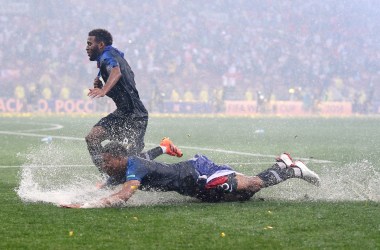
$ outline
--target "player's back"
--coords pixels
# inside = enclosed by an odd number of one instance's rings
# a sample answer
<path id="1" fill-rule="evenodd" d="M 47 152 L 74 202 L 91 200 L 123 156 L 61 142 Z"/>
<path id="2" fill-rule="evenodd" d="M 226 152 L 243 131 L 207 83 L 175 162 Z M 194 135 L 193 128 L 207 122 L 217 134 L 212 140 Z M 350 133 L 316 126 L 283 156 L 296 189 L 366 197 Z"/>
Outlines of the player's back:
<path id="1" fill-rule="evenodd" d="M 128 158 L 127 180 L 138 180 L 141 184 L 140 188 L 143 190 L 174 191 L 184 195 L 194 195 L 196 182 L 198 175 L 192 163 L 187 161 L 174 164 L 169 164 L 152 161 L 141 158 L 139 157 L 133 156 Z"/>

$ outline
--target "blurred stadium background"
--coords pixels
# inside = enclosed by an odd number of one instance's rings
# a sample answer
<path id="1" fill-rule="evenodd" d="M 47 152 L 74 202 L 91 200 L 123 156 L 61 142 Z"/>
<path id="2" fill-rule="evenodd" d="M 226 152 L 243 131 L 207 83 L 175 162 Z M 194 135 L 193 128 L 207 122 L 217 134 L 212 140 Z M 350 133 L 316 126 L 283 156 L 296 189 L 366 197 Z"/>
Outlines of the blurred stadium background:
<path id="1" fill-rule="evenodd" d="M 380 61 L 380 0 L 147 0 L 61 0 L 0 0 L 0 219 L 0 249 L 105 249 L 219 249 L 380 249 L 379 177 Z M 82 210 L 58 209 L 53 204 L 39 203 L 90 193 L 79 184 L 80 190 L 63 187 L 60 183 L 88 183 L 97 178 L 98 171 L 93 167 L 85 145 L 84 136 L 101 115 L 115 109 L 110 98 L 91 100 L 86 95 L 97 73 L 96 63 L 89 61 L 85 49 L 88 32 L 95 28 L 106 28 L 113 34 L 115 47 L 123 51 L 135 74 L 140 95 L 152 115 L 145 139 L 149 147 L 157 144 L 163 136 L 169 135 L 184 151 L 186 158 L 201 150 L 218 163 L 227 164 L 246 174 L 255 174 L 271 165 L 276 153 L 286 151 L 308 163 L 323 178 L 323 186 L 318 191 L 299 180 L 294 180 L 261 192 L 252 202 L 207 204 L 177 200 L 169 196 L 137 196 L 152 206 L 129 207 L 125 209 L 104 209 Z M 154 114 L 203 114 L 167 117 Z M 326 116 L 344 116 L 349 118 L 319 119 Z M 27 195 L 16 193 L 22 186 Z M 172 156 L 163 161 L 177 162 Z M 252 117 L 234 117 L 243 114 Z"/>
<path id="2" fill-rule="evenodd" d="M 106 112 L 113 110 L 111 101 L 107 98 L 93 102 L 86 95 L 97 72 L 95 63 L 89 61 L 85 51 L 87 35 L 90 30 L 96 28 L 106 28 L 113 34 L 115 47 L 126 53 L 126 57 L 135 73 L 140 95 L 151 113 L 216 113 L 238 115 L 270 114 L 275 115 L 327 115 L 380 114 L 380 17 L 378 13 L 380 2 L 375 0 L 353 0 L 349 1 L 319 0 L 266 1 L 254 0 L 193 1 L 167 0 L 94 1 L 0 0 L 1 5 L 0 12 L 0 113 L 19 113 L 26 112 L 49 113 L 77 113 Z"/>

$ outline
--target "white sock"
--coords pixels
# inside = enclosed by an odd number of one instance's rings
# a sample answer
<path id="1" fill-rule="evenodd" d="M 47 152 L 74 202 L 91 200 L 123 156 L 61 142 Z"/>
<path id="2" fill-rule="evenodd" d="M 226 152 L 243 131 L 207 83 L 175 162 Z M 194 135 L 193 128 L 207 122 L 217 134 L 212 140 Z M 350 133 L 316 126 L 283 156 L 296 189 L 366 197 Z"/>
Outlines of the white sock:
<path id="1" fill-rule="evenodd" d="M 302 173 L 301 169 L 300 169 L 296 167 L 293 168 L 295 176 L 298 177 L 302 177 Z"/>
<path id="2" fill-rule="evenodd" d="M 164 146 L 160 146 L 163 152 L 164 155 L 166 152 L 166 147 Z"/>
<path id="3" fill-rule="evenodd" d="M 284 169 L 288 166 L 283 162 L 277 162 L 277 164 L 276 162 L 277 166 L 281 168 L 282 169 Z"/>

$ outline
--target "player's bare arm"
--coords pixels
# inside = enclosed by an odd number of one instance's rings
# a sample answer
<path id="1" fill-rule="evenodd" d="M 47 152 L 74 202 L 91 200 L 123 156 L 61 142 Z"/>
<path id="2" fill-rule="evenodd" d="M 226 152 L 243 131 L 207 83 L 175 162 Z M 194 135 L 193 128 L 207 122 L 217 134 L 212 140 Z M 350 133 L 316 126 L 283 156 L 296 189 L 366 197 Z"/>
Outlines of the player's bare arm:
<path id="1" fill-rule="evenodd" d="M 111 72 L 109 77 L 103 88 L 94 88 L 89 90 L 88 96 L 92 98 L 96 98 L 103 97 L 114 87 L 121 77 L 122 75 L 120 69 L 120 67 L 115 67 L 111 69 Z"/>
<path id="2" fill-rule="evenodd" d="M 116 193 L 111 195 L 110 197 L 104 198 L 101 200 L 95 203 L 91 204 L 86 203 L 84 204 L 64 204 L 60 205 L 61 207 L 66 208 L 77 208 L 106 207 L 110 207 L 118 205 L 127 201 L 129 200 L 136 191 L 140 185 L 140 182 L 136 180 L 132 180 L 125 183 L 120 191 Z"/>
<path id="3" fill-rule="evenodd" d="M 107 198 L 105 198 L 100 201 L 102 207 L 111 207 L 127 201 L 136 191 L 140 185 L 140 182 L 136 180 L 132 180 L 125 183 L 124 182 L 123 188 L 118 192 L 114 194 Z"/>

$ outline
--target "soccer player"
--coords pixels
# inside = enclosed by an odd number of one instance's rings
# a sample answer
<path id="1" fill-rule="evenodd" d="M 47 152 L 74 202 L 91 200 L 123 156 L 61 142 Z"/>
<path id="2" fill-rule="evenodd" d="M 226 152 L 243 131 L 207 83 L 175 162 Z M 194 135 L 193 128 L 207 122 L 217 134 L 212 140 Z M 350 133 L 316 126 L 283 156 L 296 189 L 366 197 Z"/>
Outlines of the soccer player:
<path id="1" fill-rule="evenodd" d="M 145 190 L 168 191 L 175 191 L 183 195 L 194 197 L 206 202 L 248 200 L 257 192 L 264 188 L 278 184 L 290 178 L 299 178 L 317 186 L 321 185 L 319 176 L 300 161 L 293 161 L 289 154 L 283 153 L 276 159 L 276 163 L 268 169 L 254 176 L 247 176 L 237 172 L 227 165 L 217 165 L 205 156 L 198 154 L 189 160 L 173 164 L 166 164 L 144 159 L 137 156 L 133 156 L 127 157 L 128 153 L 126 149 L 120 144 L 116 142 L 111 142 L 105 146 L 103 150 L 104 163 L 104 171 L 118 182 L 123 185 L 122 189 L 118 192 L 93 204 L 80 204 L 62 205 L 62 207 L 72 208 L 105 207 L 117 206 L 123 204 L 134 194 L 137 189 Z"/>
<path id="2" fill-rule="evenodd" d="M 118 141 L 122 143 L 127 147 L 130 154 L 136 155 L 142 151 L 144 147 L 144 136 L 146 131 L 148 120 L 148 113 L 139 96 L 134 78 L 134 74 L 124 56 L 124 54 L 112 46 L 113 40 L 112 35 L 107 30 L 101 29 L 93 29 L 88 35 L 86 50 L 90 61 L 96 61 L 100 71 L 94 81 L 94 87 L 89 90 L 88 96 L 92 98 L 100 98 L 106 95 L 114 101 L 116 105 L 116 110 L 96 123 L 89 133 L 85 138 L 92 160 L 99 170 L 102 170 L 102 160 L 101 153 L 102 147 L 101 143 L 105 140 Z M 101 81 L 100 76 L 105 84 Z"/>

